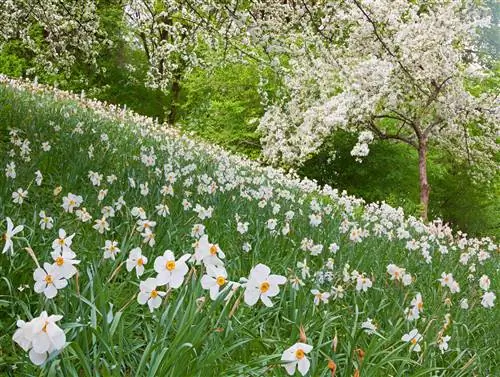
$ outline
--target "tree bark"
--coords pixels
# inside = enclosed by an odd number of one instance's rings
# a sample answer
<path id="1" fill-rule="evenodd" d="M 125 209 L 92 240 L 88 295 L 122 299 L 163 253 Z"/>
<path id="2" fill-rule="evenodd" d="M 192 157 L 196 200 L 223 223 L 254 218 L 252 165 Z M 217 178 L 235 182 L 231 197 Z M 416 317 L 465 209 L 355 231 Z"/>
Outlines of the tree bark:
<path id="1" fill-rule="evenodd" d="M 419 155 L 419 171 L 420 193 L 421 216 L 424 221 L 428 221 L 428 208 L 430 191 L 430 187 L 428 183 L 427 174 L 427 140 L 425 136 L 424 136 L 419 139 L 418 151 Z"/>
<path id="2" fill-rule="evenodd" d="M 170 107 L 167 119 L 169 125 L 174 125 L 177 117 L 177 109 L 180 92 L 180 88 L 181 90 L 179 79 L 175 78 L 174 79 L 171 88 L 171 96 Z"/>

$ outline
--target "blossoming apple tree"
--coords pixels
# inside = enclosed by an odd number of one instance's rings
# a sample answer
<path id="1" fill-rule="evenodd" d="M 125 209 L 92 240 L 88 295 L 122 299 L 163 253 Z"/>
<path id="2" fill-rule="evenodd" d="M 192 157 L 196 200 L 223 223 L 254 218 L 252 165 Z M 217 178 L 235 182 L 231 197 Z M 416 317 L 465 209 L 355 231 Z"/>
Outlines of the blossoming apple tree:
<path id="1" fill-rule="evenodd" d="M 431 147 L 449 152 L 458 160 L 465 160 L 474 168 L 475 178 L 489 179 L 494 172 L 494 158 L 499 149 L 497 141 L 499 118 L 498 94 L 485 91 L 473 94 L 468 89 L 472 80 L 481 80 L 489 75 L 488 69 L 481 64 L 476 52 L 476 34 L 479 28 L 489 26 L 489 15 L 474 1 L 440 1 L 436 2 L 396 0 L 350 0 L 336 3 L 321 1 L 312 3 L 304 1 L 272 3 L 275 14 L 269 12 L 260 19 L 254 17 L 246 29 L 259 30 L 268 36 L 269 50 L 285 52 L 289 58 L 285 59 L 287 72 L 283 82 L 289 93 L 284 99 L 268 108 L 259 125 L 265 157 L 272 162 L 284 162 L 289 165 L 301 163 L 320 148 L 328 136 L 339 129 L 359 133 L 359 140 L 350 154 L 359 158 L 369 154 L 369 144 L 374 138 L 404 143 L 417 151 L 419 159 L 420 197 L 423 218 L 427 219 L 430 188 L 427 176 L 427 155 Z M 282 32 L 287 29 L 288 35 L 269 37 L 275 31 Z M 300 27 L 293 27 L 292 21 L 298 19 Z M 262 1 L 260 7 L 265 10 L 267 1 Z"/>
<path id="2" fill-rule="evenodd" d="M 107 41 L 100 27 L 100 20 L 97 14 L 97 1 L 57 0 L 7 0 L 0 2 L 0 50 L 5 43 L 12 41 L 20 42 L 21 46 L 31 52 L 35 63 L 45 72 L 55 73 L 69 69 L 78 60 L 94 63 L 100 47 L 107 46 Z"/>

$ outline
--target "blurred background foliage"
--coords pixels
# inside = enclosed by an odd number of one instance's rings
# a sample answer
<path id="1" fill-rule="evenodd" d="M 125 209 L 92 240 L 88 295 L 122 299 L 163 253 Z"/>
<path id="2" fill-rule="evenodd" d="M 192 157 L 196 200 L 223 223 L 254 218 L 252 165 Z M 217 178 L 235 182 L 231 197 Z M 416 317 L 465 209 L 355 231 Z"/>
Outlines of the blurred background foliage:
<path id="1" fill-rule="evenodd" d="M 256 65 L 221 61 L 216 69 L 194 69 L 182 78 L 176 121 L 178 126 L 208 141 L 258 160 L 260 153 L 259 135 L 255 131 L 265 108 L 262 96 L 263 90 L 269 99 L 280 89 L 279 80 L 272 72 L 263 71 Z M 8 42 L 0 52 L 0 73 L 15 77 L 26 77 L 77 92 L 84 91 L 86 96 L 125 106 L 139 113 L 163 120 L 172 100 L 168 94 L 146 87 L 147 61 L 142 51 L 129 40 L 123 17 L 123 2 L 119 0 L 100 1 L 99 12 L 107 35 L 113 42 L 113 46 L 100 52 L 98 68 L 79 63 L 74 66 L 69 74 L 48 75 L 34 66 L 33 57 L 15 41 Z M 349 154 L 357 138 L 347 133 L 338 133 L 325 143 L 320 153 L 314 156 L 299 169 L 299 174 L 363 198 L 367 201 L 384 201 L 394 206 L 402 206 L 408 214 L 418 215 L 419 211 L 418 164 L 416 152 L 403 144 L 376 142 L 370 146 L 371 151 L 361 164 Z M 439 150 L 432 150 L 429 161 L 429 174 L 431 186 L 430 218 L 440 217 L 457 229 L 473 235 L 500 236 L 500 175 L 493 182 L 477 185 L 467 176 L 467 165 L 461 165 Z M 482 46 L 490 64 L 495 67 L 498 75 L 486 84 L 498 88 L 500 79 L 500 53 L 499 28 L 494 28 L 484 33 Z M 490 5 L 497 23 L 500 17 L 500 4 L 491 0 Z M 207 59 L 221 59 L 211 52 L 206 50 Z M 266 84 L 262 86 L 262 78 Z"/>

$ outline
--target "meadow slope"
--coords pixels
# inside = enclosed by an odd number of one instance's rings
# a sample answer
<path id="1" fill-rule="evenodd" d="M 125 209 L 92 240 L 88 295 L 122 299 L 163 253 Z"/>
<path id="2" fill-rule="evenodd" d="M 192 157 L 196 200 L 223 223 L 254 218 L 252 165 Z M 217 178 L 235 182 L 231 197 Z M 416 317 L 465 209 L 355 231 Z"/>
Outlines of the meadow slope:
<path id="1" fill-rule="evenodd" d="M 296 364 L 310 376 L 499 376 L 499 312 L 494 298 L 498 288 L 498 245 L 490 238 L 470 239 L 437 221 L 426 225 L 383 203 L 372 204 L 269 167 L 262 166 L 127 111 L 47 87 L 0 77 L 0 233 L 4 235 L 0 265 L 0 376 L 285 376 Z M 37 330 L 25 324 L 43 313 L 62 315 L 57 323 L 64 332 L 55 342 L 46 323 Z M 302 353 L 293 349 L 291 362 L 282 361 L 282 353 L 299 341 L 313 347 L 302 346 Z M 49 340 L 34 340 L 34 333 Z"/>

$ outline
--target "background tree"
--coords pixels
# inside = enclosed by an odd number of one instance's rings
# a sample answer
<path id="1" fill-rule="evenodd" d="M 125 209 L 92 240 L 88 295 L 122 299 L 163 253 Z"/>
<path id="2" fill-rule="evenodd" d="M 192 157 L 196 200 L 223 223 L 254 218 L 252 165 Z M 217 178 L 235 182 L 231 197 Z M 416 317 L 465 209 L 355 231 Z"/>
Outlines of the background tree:
<path id="1" fill-rule="evenodd" d="M 99 17 L 97 13 L 97 1 L 64 0 L 7 0 L 0 3 L 0 49 L 11 44 L 14 40 L 17 44 L 19 49 L 23 49 L 32 62 L 31 71 L 35 72 L 52 73 L 64 72 L 69 74 L 70 69 L 78 60 L 95 63 L 98 50 L 107 46 L 107 41 L 99 26 Z"/>
<path id="2" fill-rule="evenodd" d="M 289 93 L 281 102 L 269 107 L 260 124 L 264 155 L 272 162 L 284 161 L 288 164 L 299 164 L 318 151 L 328 136 L 340 129 L 352 132 L 360 132 L 358 142 L 351 153 L 360 158 L 368 154 L 370 144 L 374 137 L 404 143 L 415 149 L 418 154 L 421 214 L 427 220 L 430 187 L 427 176 L 427 155 L 430 147 L 446 149 L 458 160 L 466 161 L 477 179 L 490 179 L 495 169 L 494 156 L 498 151 L 497 136 L 499 120 L 498 94 L 493 91 L 472 94 L 469 87 L 472 80 L 482 80 L 490 75 L 487 68 L 481 65 L 477 52 L 477 29 L 490 25 L 488 11 L 473 2 L 382 1 L 372 2 L 353 0 L 329 5 L 320 1 L 312 3 L 306 2 L 280 3 L 280 14 L 268 13 L 263 22 L 255 19 L 255 25 L 264 25 L 267 31 L 283 30 L 287 21 L 286 13 L 302 17 L 303 26 L 298 33 L 293 27 L 285 38 L 287 44 L 278 46 L 291 52 L 287 61 L 288 73 L 284 82 Z"/>

